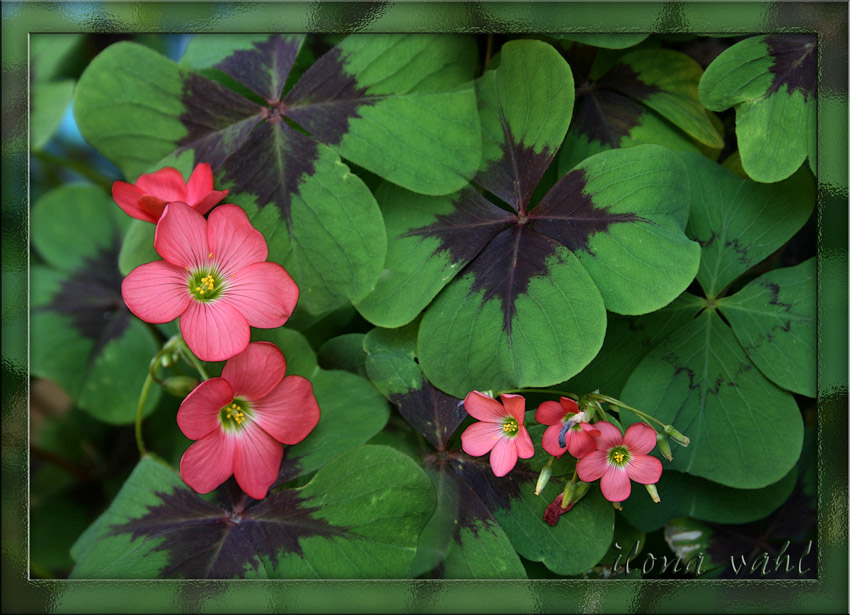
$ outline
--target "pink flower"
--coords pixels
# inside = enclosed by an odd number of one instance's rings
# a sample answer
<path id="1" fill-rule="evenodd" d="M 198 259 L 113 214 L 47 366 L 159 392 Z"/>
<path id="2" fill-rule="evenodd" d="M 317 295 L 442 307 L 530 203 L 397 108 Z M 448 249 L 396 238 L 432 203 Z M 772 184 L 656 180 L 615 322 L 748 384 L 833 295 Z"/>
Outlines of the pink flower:
<path id="1" fill-rule="evenodd" d="M 144 264 L 131 271 L 122 284 L 122 296 L 129 309 L 142 320 L 152 323 L 166 323 L 180 316 L 180 330 L 188 346 L 203 361 L 225 360 L 243 351 L 249 342 L 250 327 L 273 328 L 283 325 L 294 309 L 299 293 L 297 285 L 281 265 L 266 261 L 268 250 L 262 234 L 253 227 L 241 207 L 230 204 L 218 206 L 207 220 L 198 212 L 180 201 L 168 204 L 156 228 L 154 247 L 164 260 Z"/>
<path id="2" fill-rule="evenodd" d="M 220 377 L 205 380 L 184 399 L 177 414 L 177 423 L 185 436 L 196 441 L 185 451 L 180 464 L 181 476 L 186 484 L 199 493 L 209 493 L 233 475 L 243 491 L 254 499 L 262 499 L 277 478 L 283 454 L 283 445 L 296 444 L 305 438 L 319 422 L 320 410 L 309 381 L 299 376 L 285 376 L 286 364 L 284 356 L 278 347 L 268 342 L 250 343 L 243 352 L 227 361 Z"/>
<path id="3" fill-rule="evenodd" d="M 183 176 L 178 170 L 171 167 L 165 167 L 153 173 L 140 175 L 135 184 L 119 181 L 114 182 L 112 190 L 113 198 L 122 210 L 131 217 L 154 223 L 160 218 L 164 208 L 168 203 L 179 201 L 187 204 L 203 215 L 224 199 L 229 190 L 217 191 L 213 190 L 213 175 L 209 164 L 201 163 L 195 167 L 188 182 L 184 183 Z"/>
<path id="4" fill-rule="evenodd" d="M 578 460 L 576 468 L 579 478 L 586 483 L 600 478 L 601 491 L 606 499 L 612 502 L 621 502 L 629 497 L 631 490 L 630 480 L 643 484 L 655 484 L 660 478 L 663 469 L 660 460 L 647 454 L 653 449 L 656 443 L 656 431 L 646 423 L 635 423 L 628 428 L 624 437 L 616 426 L 603 420 L 594 424 L 601 434 L 596 439 L 596 450 Z"/>
<path id="5" fill-rule="evenodd" d="M 538 423 L 551 426 L 545 430 L 542 439 L 542 446 L 549 454 L 559 457 L 567 451 L 574 457 L 580 458 L 597 449 L 595 439 L 601 433 L 593 426 L 586 422 L 586 414 L 578 412 L 578 405 L 574 400 L 564 397 L 560 397 L 560 402 L 548 401 L 542 403 L 535 413 L 535 419 Z"/>
<path id="6" fill-rule="evenodd" d="M 534 447 L 527 429 L 523 425 L 525 406 L 525 400 L 521 395 L 505 394 L 501 395 L 502 404 L 492 398 L 477 391 L 472 391 L 466 397 L 463 404 L 469 414 L 480 421 L 469 426 L 461 436 L 463 450 L 471 456 L 481 456 L 489 452 L 491 465 L 495 475 L 500 477 L 506 475 L 516 464 L 518 457 L 529 458 L 534 455 Z"/>

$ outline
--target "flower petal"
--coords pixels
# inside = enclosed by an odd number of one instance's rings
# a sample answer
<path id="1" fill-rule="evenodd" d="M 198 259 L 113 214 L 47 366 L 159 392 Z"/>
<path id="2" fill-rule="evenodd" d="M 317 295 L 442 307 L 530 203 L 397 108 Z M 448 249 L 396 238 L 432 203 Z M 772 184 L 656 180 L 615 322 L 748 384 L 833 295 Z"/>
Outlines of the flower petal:
<path id="1" fill-rule="evenodd" d="M 320 408 L 313 392 L 312 383 L 301 376 L 288 376 L 281 381 L 279 385 L 266 396 L 252 404 L 254 412 L 253 419 L 264 431 L 281 443 L 291 445 L 302 441 L 318 424 L 320 417 Z"/>
<path id="2" fill-rule="evenodd" d="M 611 448 L 623 444 L 623 435 L 617 427 L 606 421 L 598 421 L 592 425 L 601 433 L 596 438 L 597 450 L 606 451 Z"/>
<path id="3" fill-rule="evenodd" d="M 203 215 L 209 212 L 212 208 L 223 200 L 229 192 L 228 190 L 218 191 L 213 190 L 209 192 L 201 199 L 192 205 L 194 209 Z"/>
<path id="4" fill-rule="evenodd" d="M 481 456 L 491 451 L 502 433 L 501 425 L 490 422 L 476 422 L 469 426 L 461 435 L 462 445 L 463 450 L 468 454 L 472 456 Z"/>
<path id="5" fill-rule="evenodd" d="M 165 167 L 153 173 L 140 175 L 135 184 L 144 194 L 154 196 L 168 203 L 176 201 L 186 201 L 187 197 L 186 185 L 183 176 L 177 169 L 170 167 Z"/>
<path id="6" fill-rule="evenodd" d="M 213 431 L 221 428 L 218 417 L 221 409 L 233 401 L 233 391 L 230 385 L 225 379 L 214 377 L 199 384 L 182 402 L 177 413 L 177 423 L 182 433 L 188 438 L 194 440 L 200 440 Z"/>
<path id="7" fill-rule="evenodd" d="M 522 395 L 510 394 L 502 394 L 500 397 L 502 403 L 511 416 L 516 419 L 520 426 L 523 424 L 525 416 L 525 399 Z"/>
<path id="8" fill-rule="evenodd" d="M 274 439 L 260 428 L 257 424 L 247 424 L 239 431 L 234 460 L 234 475 L 238 484 L 246 494 L 255 499 L 263 499 L 278 476 L 283 454 L 283 445 Z"/>
<path id="9" fill-rule="evenodd" d="M 209 163 L 199 163 L 193 170 L 188 181 L 185 188 L 186 193 L 184 201 L 188 204 L 193 207 L 214 188 L 213 175 Z"/>
<path id="10" fill-rule="evenodd" d="M 234 273 L 251 264 L 266 261 L 268 254 L 268 249 L 264 236 L 252 226 L 244 210 L 239 206 L 232 204 L 225 204 L 215 209 L 209 216 L 207 230 L 208 244 L 214 260 L 225 277 L 229 274 Z"/>
<path id="11" fill-rule="evenodd" d="M 229 359 L 222 370 L 221 377 L 228 381 L 233 391 L 234 397 L 239 397 L 254 401 L 264 397 L 279 384 L 285 375 L 286 363 L 284 355 L 275 344 L 267 342 L 256 342 L 248 344 L 245 350 Z"/>
<path id="12" fill-rule="evenodd" d="M 511 438 L 499 438 L 497 441 L 490 454 L 490 463 L 495 475 L 499 477 L 504 476 L 512 470 L 515 466 L 518 458 L 516 444 Z"/>
<path id="13" fill-rule="evenodd" d="M 524 426 L 520 425 L 517 435 L 513 439 L 516 447 L 517 453 L 520 458 L 527 459 L 534 456 L 534 446 L 528 431 Z"/>
<path id="14" fill-rule="evenodd" d="M 189 347 L 196 356 L 203 361 L 221 361 L 229 359 L 244 350 L 250 341 L 250 329 L 247 322 L 240 312 L 230 305 L 220 301 L 205 303 L 192 300 L 179 321 L 181 334 Z"/>
<path id="15" fill-rule="evenodd" d="M 542 445 L 545 451 L 551 455 L 559 457 L 565 453 L 568 448 L 561 448 L 558 442 L 559 434 L 562 427 L 561 423 L 559 421 L 558 424 L 552 425 L 545 430 L 542 439 Z M 554 404 L 556 402 L 549 402 Z M 569 438 L 569 433 L 567 435 Z"/>
<path id="16" fill-rule="evenodd" d="M 567 444 L 567 448 L 571 456 L 579 459 L 587 455 L 596 450 L 596 441 L 594 437 L 590 435 L 590 432 L 582 431 L 575 431 L 571 430 L 566 434 Z"/>
<path id="17" fill-rule="evenodd" d="M 559 400 L 559 404 L 563 410 L 567 414 L 573 414 L 578 413 L 578 405 L 576 401 L 570 398 L 561 396 Z"/>
<path id="18" fill-rule="evenodd" d="M 501 422 L 501 420 L 509 415 L 506 409 L 496 400 L 478 391 L 472 391 L 465 398 L 463 404 L 465 409 L 472 417 L 482 421 L 493 422 Z"/>
<path id="19" fill-rule="evenodd" d="M 598 450 L 592 452 L 577 461 L 576 468 L 579 478 L 584 482 L 591 482 L 600 478 L 605 472 L 609 466 L 607 459 L 607 453 Z"/>
<path id="20" fill-rule="evenodd" d="M 628 475 L 625 469 L 609 466 L 601 478 L 600 485 L 603 496 L 608 500 L 612 502 L 621 502 L 627 499 L 631 492 L 631 483 Z"/>
<path id="21" fill-rule="evenodd" d="M 282 266 L 273 262 L 260 262 L 248 266 L 227 278 L 227 286 L 221 300 L 232 305 L 241 312 L 251 326 L 262 328 L 275 328 L 283 325 L 288 319 L 295 307 L 299 294 L 299 288 Z"/>
<path id="22" fill-rule="evenodd" d="M 626 471 L 630 479 L 642 484 L 652 484 L 657 483 L 661 476 L 663 470 L 663 466 L 660 460 L 654 457 L 647 455 L 634 455 L 626 467 Z"/>
<path id="23" fill-rule="evenodd" d="M 602 433 L 593 425 L 589 423 L 579 423 L 582 430 L 594 438 L 598 438 Z"/>
<path id="24" fill-rule="evenodd" d="M 188 289 L 187 271 L 165 261 L 154 261 L 135 268 L 122 282 L 121 290 L 124 301 L 132 313 L 144 321 L 156 324 L 170 322 L 185 312 L 192 298 Z"/>
<path id="25" fill-rule="evenodd" d="M 646 423 L 635 423 L 630 426 L 626 430 L 623 442 L 629 449 L 633 455 L 645 455 L 651 451 L 655 446 L 657 442 L 656 432 L 651 426 Z"/>
<path id="26" fill-rule="evenodd" d="M 184 454 L 180 463 L 181 476 L 186 484 L 199 493 L 205 494 L 210 492 L 219 486 L 233 474 L 234 462 L 235 439 L 226 435 L 220 430 L 215 430 L 205 437 L 191 445 Z"/>
<path id="27" fill-rule="evenodd" d="M 120 181 L 114 181 L 112 189 L 112 194 L 113 198 L 120 208 L 128 215 L 134 218 L 149 222 L 156 223 L 161 212 L 161 208 L 158 212 L 142 207 L 141 199 L 144 195 L 135 185 Z"/>
<path id="28" fill-rule="evenodd" d="M 182 202 L 172 202 L 167 205 L 157 224 L 154 242 L 155 249 L 165 260 L 181 267 L 196 268 L 210 264 L 207 236 L 207 222 L 201 214 Z"/>
<path id="29" fill-rule="evenodd" d="M 538 407 L 535 413 L 535 421 L 543 425 L 560 426 L 563 418 L 565 415 L 565 410 L 558 402 L 552 401 L 545 401 Z"/>

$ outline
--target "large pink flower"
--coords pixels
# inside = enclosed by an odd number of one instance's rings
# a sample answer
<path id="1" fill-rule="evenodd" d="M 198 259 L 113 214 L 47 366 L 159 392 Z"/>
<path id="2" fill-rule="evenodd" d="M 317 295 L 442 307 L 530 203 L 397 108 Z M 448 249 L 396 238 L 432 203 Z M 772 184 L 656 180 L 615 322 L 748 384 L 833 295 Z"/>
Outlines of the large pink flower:
<path id="1" fill-rule="evenodd" d="M 631 490 L 630 480 L 643 484 L 654 484 L 659 480 L 663 469 L 659 459 L 647 455 L 656 445 L 656 431 L 646 423 L 635 423 L 628 428 L 624 437 L 617 427 L 608 422 L 601 421 L 594 424 L 601 434 L 596 439 L 597 449 L 578 460 L 576 468 L 579 478 L 586 483 L 600 478 L 601 491 L 606 499 L 613 502 L 621 502 L 629 497 Z"/>
<path id="2" fill-rule="evenodd" d="M 204 381 L 183 400 L 177 415 L 177 423 L 185 436 L 195 441 L 181 458 L 180 471 L 184 482 L 199 493 L 209 493 L 233 475 L 244 492 L 254 499 L 263 499 L 278 476 L 284 445 L 296 444 L 305 438 L 319 422 L 320 411 L 309 381 L 299 376 L 285 376 L 286 360 L 276 345 L 266 342 L 255 342 L 225 364 L 221 376 Z"/>
<path id="3" fill-rule="evenodd" d="M 573 457 L 580 458 L 596 449 L 596 442 L 594 438 L 600 435 L 598 429 L 586 422 L 585 414 L 579 413 L 577 402 L 567 397 L 560 397 L 560 402 L 546 401 L 540 405 L 535 413 L 535 419 L 538 423 L 551 426 L 545 430 L 542 439 L 542 447 L 551 455 L 561 457 L 567 450 Z M 564 446 L 560 446 L 563 440 Z"/>
<path id="4" fill-rule="evenodd" d="M 254 229 L 242 208 L 231 204 L 220 205 L 211 213 L 208 220 L 184 203 L 177 202 L 168 204 L 156 228 L 154 247 L 163 260 L 142 265 L 131 271 L 122 284 L 122 295 L 129 309 L 142 320 L 152 323 L 166 323 L 180 316 L 180 330 L 189 348 L 203 361 L 225 360 L 243 351 L 250 340 L 250 327 L 273 328 L 283 325 L 293 311 L 299 295 L 298 287 L 281 265 L 266 261 L 268 250 L 262 234 Z"/>
<path id="5" fill-rule="evenodd" d="M 463 451 L 473 456 L 481 456 L 489 452 L 491 466 L 495 475 L 500 477 L 506 475 L 516 464 L 518 457 L 529 458 L 534 455 L 534 448 L 529 433 L 523 424 L 525 411 L 525 400 L 521 395 L 505 394 L 501 395 L 502 403 L 477 391 L 471 391 L 462 403 L 469 414 L 480 421 L 469 426 L 461 435 Z"/>
<path id="6" fill-rule="evenodd" d="M 228 190 L 218 191 L 214 190 L 213 177 L 210 164 L 202 163 L 195 167 L 188 181 L 184 183 L 183 176 L 178 170 L 171 167 L 165 167 L 153 173 L 140 175 L 134 184 L 121 181 L 114 182 L 112 189 L 113 198 L 122 210 L 130 216 L 144 221 L 156 223 L 168 203 L 177 201 L 185 203 L 194 208 L 202 215 L 207 213 L 227 195 Z"/>

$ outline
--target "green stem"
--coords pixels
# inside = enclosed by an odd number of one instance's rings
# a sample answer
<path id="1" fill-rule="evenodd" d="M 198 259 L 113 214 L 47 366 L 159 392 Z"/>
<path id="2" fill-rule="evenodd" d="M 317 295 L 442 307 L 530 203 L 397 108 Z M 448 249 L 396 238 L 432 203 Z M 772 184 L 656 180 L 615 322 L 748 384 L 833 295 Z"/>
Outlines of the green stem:
<path id="1" fill-rule="evenodd" d="M 181 356 L 191 364 L 198 372 L 204 380 L 208 380 L 209 377 L 202 364 L 192 352 L 181 338 L 181 345 L 179 351 Z"/>
<path id="2" fill-rule="evenodd" d="M 144 407 L 151 387 L 154 381 L 150 371 L 149 371 L 142 389 L 139 399 L 136 416 L 135 425 L 135 433 L 137 445 L 141 457 L 146 456 L 146 450 L 143 442 L 142 431 L 142 419 Z"/>
<path id="3" fill-rule="evenodd" d="M 537 388 L 525 388 L 523 389 L 507 390 L 496 393 L 496 397 L 506 393 L 510 394 L 513 393 L 539 393 L 556 394 L 576 400 L 578 400 L 578 396 L 573 393 L 553 389 Z"/>
<path id="4" fill-rule="evenodd" d="M 624 408 L 634 413 L 639 417 L 653 421 L 664 427 L 667 425 L 652 416 L 637 409 L 627 405 L 616 399 L 600 394 L 593 394 L 594 397 L 609 404 L 615 408 Z"/>
<path id="5" fill-rule="evenodd" d="M 111 190 L 113 181 L 105 176 L 91 169 L 85 165 L 72 159 L 68 159 L 57 156 L 41 150 L 31 152 L 34 156 L 47 163 L 64 167 L 69 169 L 90 180 L 109 191 Z"/>

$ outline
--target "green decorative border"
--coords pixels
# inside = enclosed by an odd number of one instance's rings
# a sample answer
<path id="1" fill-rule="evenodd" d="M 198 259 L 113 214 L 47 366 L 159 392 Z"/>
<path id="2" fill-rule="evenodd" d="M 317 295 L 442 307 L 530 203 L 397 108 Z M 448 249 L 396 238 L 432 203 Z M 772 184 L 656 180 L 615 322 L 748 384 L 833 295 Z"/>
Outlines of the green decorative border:
<path id="1" fill-rule="evenodd" d="M 130 3 L 14 3 L 2 2 L 2 134 L 2 579 L 4 612 L 370 612 L 742 612 L 848 612 L 848 501 L 847 497 L 848 321 L 847 3 L 767 2 L 760 3 L 638 2 L 614 3 L 379 3 Z M 819 400 L 818 580 L 545 581 L 161 581 L 45 581 L 28 579 L 28 131 L 28 34 L 34 32 L 144 32 L 322 31 L 327 32 L 584 32 L 751 33 L 786 31 L 818 32 L 820 52 L 818 186 L 819 328 Z"/>

